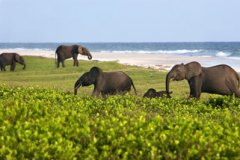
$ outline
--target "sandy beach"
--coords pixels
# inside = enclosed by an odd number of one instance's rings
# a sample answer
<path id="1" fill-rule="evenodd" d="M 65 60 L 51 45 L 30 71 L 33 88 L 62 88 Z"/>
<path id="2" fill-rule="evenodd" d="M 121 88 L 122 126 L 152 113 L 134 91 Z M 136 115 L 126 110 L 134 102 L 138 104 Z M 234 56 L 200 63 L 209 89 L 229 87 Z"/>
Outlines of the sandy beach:
<path id="1" fill-rule="evenodd" d="M 183 55 L 167 54 L 160 54 L 138 53 L 133 53 L 113 52 L 115 53 L 107 52 L 91 52 L 93 57 L 92 60 L 103 61 L 117 61 L 118 63 L 130 65 L 134 65 L 143 67 L 148 68 L 152 68 L 160 70 L 164 70 L 166 71 L 171 69 L 175 64 L 186 63 L 193 61 L 198 61 L 202 66 L 207 67 L 216 65 L 221 64 L 227 64 L 234 68 L 236 71 L 240 72 L 240 70 L 239 59 L 234 59 L 223 57 L 198 56 L 187 56 Z M 6 49 L 2 50 L 1 48 L 0 53 L 7 52 L 16 52 L 24 56 L 40 56 L 50 58 L 54 58 L 55 56 L 55 51 L 51 50 L 47 50 L 21 49 Z M 88 60 L 86 56 L 83 56 L 79 55 L 78 58 L 80 60 Z"/>

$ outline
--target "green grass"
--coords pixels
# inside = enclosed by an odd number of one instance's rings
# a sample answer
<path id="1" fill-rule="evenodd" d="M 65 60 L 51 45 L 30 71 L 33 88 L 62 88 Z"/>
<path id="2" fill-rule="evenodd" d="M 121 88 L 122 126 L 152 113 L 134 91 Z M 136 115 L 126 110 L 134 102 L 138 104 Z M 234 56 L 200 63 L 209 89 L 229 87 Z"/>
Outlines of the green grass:
<path id="1" fill-rule="evenodd" d="M 65 61 L 66 67 L 64 68 L 56 68 L 54 59 L 40 57 L 26 56 L 25 59 L 27 66 L 26 70 L 22 70 L 22 66 L 17 64 L 15 72 L 10 72 L 8 66 L 6 72 L 0 72 L 0 79 L 1 83 L 12 87 L 17 86 L 21 86 L 25 87 L 30 86 L 35 86 L 47 88 L 52 88 L 59 89 L 64 91 L 73 92 L 73 86 L 76 80 L 85 72 L 89 71 L 92 66 L 97 66 L 103 69 L 103 71 L 123 71 L 127 73 L 133 80 L 136 88 L 138 92 L 138 96 L 142 96 L 149 88 L 154 88 L 157 90 L 165 90 L 165 79 L 167 72 L 155 70 L 154 69 L 123 65 L 116 62 L 110 62 L 88 61 L 80 61 L 80 67 L 73 67 L 73 62 L 70 60 Z M 187 81 L 182 81 L 176 82 L 172 81 L 170 84 L 170 90 L 173 91 L 173 97 L 182 98 L 187 98 L 189 94 L 189 89 Z M 92 86 L 89 87 L 79 88 L 78 95 L 91 95 L 93 88 Z M 201 99 L 209 98 L 209 94 L 202 94 Z M 133 94 L 133 92 L 130 93 Z"/>

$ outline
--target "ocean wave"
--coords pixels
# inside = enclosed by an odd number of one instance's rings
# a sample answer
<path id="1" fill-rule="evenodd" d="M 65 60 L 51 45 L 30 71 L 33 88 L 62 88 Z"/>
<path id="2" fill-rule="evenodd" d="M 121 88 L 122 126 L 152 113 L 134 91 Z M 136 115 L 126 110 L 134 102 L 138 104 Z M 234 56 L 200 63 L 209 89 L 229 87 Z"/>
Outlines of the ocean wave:
<path id="1" fill-rule="evenodd" d="M 201 50 L 157 50 L 153 51 L 147 50 L 127 50 L 111 51 L 103 50 L 99 52 L 104 53 L 104 52 L 117 53 L 132 53 L 147 54 L 185 54 L 198 53 L 203 51 Z"/>
<path id="2" fill-rule="evenodd" d="M 158 50 L 154 50 L 148 49 L 150 50 L 144 49 L 140 50 L 134 49 L 136 50 L 117 50 L 119 49 L 113 50 L 108 49 L 96 50 L 92 49 L 94 50 L 90 50 L 90 52 L 99 53 L 110 53 L 115 54 L 113 53 L 119 54 L 117 53 L 136 54 L 158 54 L 162 55 L 166 54 L 171 55 L 178 55 L 191 56 L 210 57 L 228 58 L 232 58 L 236 59 L 240 58 L 240 49 L 236 51 L 236 50 L 218 50 L 198 49 L 179 49 L 173 50 L 175 49 L 170 50 L 166 49 Z M 37 48 L 32 48 L 18 47 L 14 48 L 8 47 L 10 48 L 0 48 L 0 52 L 19 52 L 28 51 L 45 52 L 43 51 L 50 52 L 48 51 L 55 53 L 55 49 L 45 48 L 41 48 L 35 47 Z"/>
<path id="3" fill-rule="evenodd" d="M 232 55 L 231 53 L 227 52 L 219 51 L 221 52 L 217 52 L 216 55 L 218 57 L 228 57 Z"/>
<path id="4" fill-rule="evenodd" d="M 40 51 L 52 51 L 52 49 L 44 48 L 1 48 L 0 50 L 11 50 L 22 51 L 27 50 Z"/>
<path id="5" fill-rule="evenodd" d="M 240 60 L 240 57 L 227 57 L 230 59 L 236 60 Z"/>

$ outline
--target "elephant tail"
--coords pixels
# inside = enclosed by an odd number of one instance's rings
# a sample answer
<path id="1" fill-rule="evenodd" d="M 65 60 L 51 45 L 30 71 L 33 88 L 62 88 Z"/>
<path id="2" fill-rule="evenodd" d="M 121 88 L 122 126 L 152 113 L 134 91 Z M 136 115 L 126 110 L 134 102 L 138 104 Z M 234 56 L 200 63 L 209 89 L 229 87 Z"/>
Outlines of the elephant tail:
<path id="1" fill-rule="evenodd" d="M 131 84 L 134 90 L 135 94 L 136 96 L 137 94 L 137 93 L 136 89 L 132 80 L 131 79 Z"/>
<path id="2" fill-rule="evenodd" d="M 57 52 L 55 52 L 55 64 L 57 67 L 57 61 L 56 56 Z"/>

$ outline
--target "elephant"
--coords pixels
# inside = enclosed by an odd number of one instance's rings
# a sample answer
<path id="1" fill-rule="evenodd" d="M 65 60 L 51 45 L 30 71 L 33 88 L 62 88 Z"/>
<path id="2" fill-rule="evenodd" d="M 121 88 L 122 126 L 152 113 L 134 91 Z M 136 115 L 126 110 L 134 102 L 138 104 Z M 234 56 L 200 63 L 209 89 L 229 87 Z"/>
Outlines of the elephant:
<path id="1" fill-rule="evenodd" d="M 144 95 L 143 97 L 151 98 L 166 97 L 167 96 L 167 92 L 165 91 L 158 91 L 158 93 L 155 89 L 152 88 L 148 89 L 148 90 Z M 172 92 L 169 93 L 172 94 Z"/>
<path id="2" fill-rule="evenodd" d="M 64 62 L 64 60 L 69 58 L 73 57 L 73 66 L 79 66 L 79 63 L 77 59 L 79 52 L 82 55 L 88 56 L 88 59 L 91 60 L 92 58 L 92 56 L 90 52 L 87 48 L 80 45 L 73 45 L 69 46 L 63 45 L 61 45 L 57 47 L 55 54 L 55 61 L 57 65 L 57 68 L 59 68 L 59 64 L 62 63 L 62 67 L 65 67 Z M 57 55 L 57 59 L 56 57 Z"/>
<path id="3" fill-rule="evenodd" d="M 89 70 L 91 71 L 86 72 L 75 82 L 74 89 L 74 94 L 77 95 L 77 89 L 81 86 L 88 86 L 93 84 L 94 85 L 94 89 L 92 93 L 92 97 L 93 96 L 99 97 L 100 95 L 104 96 L 109 95 L 123 94 L 122 95 L 131 90 L 131 86 L 132 86 L 135 92 L 135 94 L 137 94 L 136 91 L 134 84 L 131 78 L 125 73 L 121 71 L 113 72 L 103 72 L 101 68 L 97 67 L 93 67 Z"/>
<path id="4" fill-rule="evenodd" d="M 5 66 L 7 65 L 11 65 L 10 70 L 10 71 L 14 71 L 15 70 L 16 62 L 22 65 L 23 65 L 23 69 L 27 68 L 26 67 L 26 65 L 23 57 L 16 53 L 2 53 L 0 56 L 2 60 L 1 59 L 2 63 L 1 62 L 2 67 L 1 65 L 1 70 L 5 70 Z"/>
<path id="5" fill-rule="evenodd" d="M 171 79 L 178 81 L 186 79 L 188 82 L 190 90 L 190 93 L 189 98 L 194 98 L 199 99 L 201 95 L 202 92 L 223 95 L 235 95 L 235 97 L 240 97 L 240 93 L 239 88 L 240 79 L 238 74 L 234 69 L 229 66 L 225 64 L 218 65 L 210 67 L 202 67 L 200 63 L 199 63 L 195 61 L 185 64 L 178 64 L 174 66 L 173 67 L 168 73 L 166 77 L 166 87 L 167 95 L 169 98 L 171 97 L 169 93 L 169 84 Z"/>

